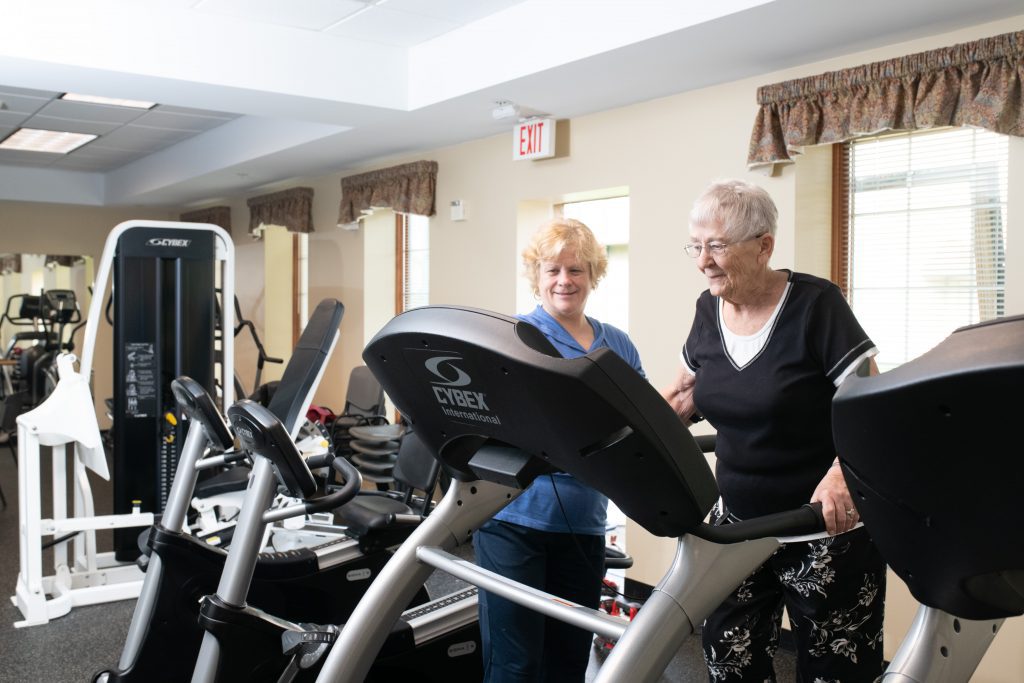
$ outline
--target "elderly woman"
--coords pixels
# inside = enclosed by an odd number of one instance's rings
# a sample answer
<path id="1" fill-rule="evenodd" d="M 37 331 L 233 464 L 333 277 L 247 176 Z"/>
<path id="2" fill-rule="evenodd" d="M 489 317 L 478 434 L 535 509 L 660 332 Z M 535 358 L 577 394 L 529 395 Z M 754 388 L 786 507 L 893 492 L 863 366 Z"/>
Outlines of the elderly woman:
<path id="1" fill-rule="evenodd" d="M 476 562 L 482 567 L 569 600 L 594 608 L 598 607 L 603 574 L 607 498 L 563 472 L 538 478 L 524 493 L 474 534 Z M 539 328 L 564 358 L 575 358 L 602 347 L 611 348 L 642 374 L 638 351 L 625 333 L 583 314 L 589 294 L 606 273 L 607 253 L 583 222 L 558 218 L 541 226 L 523 253 L 524 272 L 540 302 L 533 312 L 519 317 Z M 584 682 L 592 633 L 537 613 L 495 595 L 481 592 L 479 606 L 486 682 Z"/>
<path id="2" fill-rule="evenodd" d="M 707 279 L 709 288 L 698 297 L 695 316 L 681 355 L 682 366 L 674 382 L 662 393 L 683 420 L 707 419 L 717 430 L 716 474 L 722 498 L 711 515 L 714 523 L 725 523 L 798 507 L 807 502 L 820 502 L 830 536 L 823 540 L 785 545 L 733 593 L 703 624 L 703 648 L 712 681 L 775 681 L 772 660 L 778 644 L 782 611 L 786 607 L 797 648 L 797 665 L 802 681 L 872 681 L 882 673 L 882 628 L 886 566 L 863 527 L 852 531 L 859 514 L 839 468 L 831 432 L 831 398 L 846 375 L 866 367 L 877 373 L 872 358 L 877 352 L 834 283 L 809 275 L 769 267 L 775 241 L 777 211 L 769 195 L 759 187 L 735 180 L 712 184 L 697 200 L 690 215 L 690 241 L 684 249 Z"/>

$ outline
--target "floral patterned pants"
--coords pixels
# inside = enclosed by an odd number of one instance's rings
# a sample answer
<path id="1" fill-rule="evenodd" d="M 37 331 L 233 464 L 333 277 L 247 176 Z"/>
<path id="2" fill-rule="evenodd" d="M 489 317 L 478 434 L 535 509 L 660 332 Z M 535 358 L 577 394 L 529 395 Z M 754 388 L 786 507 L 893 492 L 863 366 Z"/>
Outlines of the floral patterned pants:
<path id="1" fill-rule="evenodd" d="M 869 683 L 883 674 L 882 636 L 886 567 L 864 527 L 839 536 L 783 546 L 708 617 L 703 628 L 703 649 L 711 681 L 775 682 L 772 660 L 778 647 L 782 613 L 785 605 L 796 644 L 798 681 L 802 683 Z"/>

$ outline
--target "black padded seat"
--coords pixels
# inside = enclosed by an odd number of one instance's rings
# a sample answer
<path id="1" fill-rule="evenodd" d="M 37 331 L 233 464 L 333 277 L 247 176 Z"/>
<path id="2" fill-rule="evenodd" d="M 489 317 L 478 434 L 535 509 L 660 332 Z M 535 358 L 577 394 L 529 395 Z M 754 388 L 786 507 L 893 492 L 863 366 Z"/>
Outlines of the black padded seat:
<path id="1" fill-rule="evenodd" d="M 400 500 L 386 496 L 370 495 L 362 495 L 357 498 L 358 504 L 344 506 L 344 521 L 349 531 L 353 536 L 362 537 L 372 533 L 381 533 L 388 529 L 394 530 L 397 526 L 413 527 L 420 523 L 418 519 L 412 523 L 402 523 L 396 520 L 395 515 L 412 515 L 416 514 L 410 507 Z"/>
<path id="2" fill-rule="evenodd" d="M 339 523 L 346 525 L 350 534 L 360 540 L 361 547 L 386 547 L 402 541 L 429 511 L 432 497 L 440 469 L 440 463 L 413 432 L 407 432 L 403 438 L 392 472 L 385 476 L 360 467 L 363 480 L 380 484 L 396 483 L 402 490 L 392 491 L 363 492 L 352 501 L 335 511 Z M 414 498 L 414 491 L 422 494 L 421 498 Z M 403 515 L 404 519 L 397 519 L 395 515 Z"/>

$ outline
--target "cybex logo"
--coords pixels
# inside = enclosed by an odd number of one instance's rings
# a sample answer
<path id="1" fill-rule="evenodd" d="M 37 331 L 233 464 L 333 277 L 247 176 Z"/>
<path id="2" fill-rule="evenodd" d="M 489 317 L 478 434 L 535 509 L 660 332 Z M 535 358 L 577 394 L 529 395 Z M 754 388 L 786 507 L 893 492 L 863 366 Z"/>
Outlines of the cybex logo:
<path id="1" fill-rule="evenodd" d="M 186 247 L 191 243 L 191 239 L 169 238 L 152 238 L 146 241 L 146 245 L 152 247 Z"/>
<path id="2" fill-rule="evenodd" d="M 234 424 L 236 433 L 250 441 L 254 440 L 254 434 L 252 430 L 245 426 L 241 424 Z"/>
<path id="3" fill-rule="evenodd" d="M 456 389 L 451 389 L 441 386 L 434 386 L 433 390 L 436 398 L 439 403 L 445 405 L 454 405 L 462 407 L 485 410 L 489 410 L 483 392 L 467 391 Z"/>
<path id="4" fill-rule="evenodd" d="M 456 419 L 495 424 L 502 424 L 497 415 L 489 414 L 491 410 L 487 403 L 485 393 L 455 387 L 466 387 L 473 381 L 469 374 L 452 361 L 464 362 L 463 357 L 456 355 L 433 356 L 424 362 L 425 369 L 437 379 L 430 379 L 431 388 L 443 414 Z"/>
<path id="5" fill-rule="evenodd" d="M 425 364 L 426 369 L 442 381 L 433 381 L 432 383 L 446 386 L 459 387 L 468 385 L 471 381 L 469 375 L 456 366 L 450 363 L 450 361 L 457 360 L 462 360 L 457 356 L 441 356 L 428 359 Z M 442 363 L 445 363 L 444 370 L 452 370 L 457 374 L 453 380 L 442 371 Z"/>

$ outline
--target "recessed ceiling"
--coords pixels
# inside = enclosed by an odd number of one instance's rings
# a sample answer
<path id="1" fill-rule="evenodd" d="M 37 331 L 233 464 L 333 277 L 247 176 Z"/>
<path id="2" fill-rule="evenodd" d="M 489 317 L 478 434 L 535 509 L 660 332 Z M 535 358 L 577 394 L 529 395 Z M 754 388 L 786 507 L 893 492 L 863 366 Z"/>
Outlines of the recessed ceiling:
<path id="1" fill-rule="evenodd" d="M 8 164 L 80 171 L 105 172 L 116 169 L 232 120 L 239 115 L 158 104 L 150 110 L 61 100 L 63 93 L 10 87 L 0 85 L 0 101 L 5 106 L 0 112 L 0 141 L 22 128 L 92 134 L 100 137 L 68 154 L 30 153 L 0 148 L 0 166 Z"/>
<path id="2" fill-rule="evenodd" d="M 600 0 L 351 0 L 49 0 L 44 3 L 23 3 L 0 24 L 0 139 L 23 126 L 86 133 L 99 137 L 67 155 L 0 150 L 0 199 L 112 205 L 195 205 L 304 177 L 340 172 L 378 158 L 500 134 L 510 126 L 491 117 L 495 101 L 510 100 L 525 109 L 569 118 L 879 46 L 1022 14 L 1021 0 L 860 0 L 854 12 L 841 0 L 720 0 L 714 3 Z M 58 100 L 66 92 L 158 102 L 150 111 Z"/>

